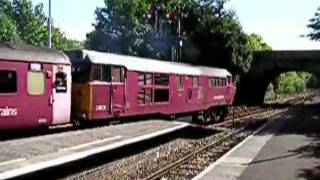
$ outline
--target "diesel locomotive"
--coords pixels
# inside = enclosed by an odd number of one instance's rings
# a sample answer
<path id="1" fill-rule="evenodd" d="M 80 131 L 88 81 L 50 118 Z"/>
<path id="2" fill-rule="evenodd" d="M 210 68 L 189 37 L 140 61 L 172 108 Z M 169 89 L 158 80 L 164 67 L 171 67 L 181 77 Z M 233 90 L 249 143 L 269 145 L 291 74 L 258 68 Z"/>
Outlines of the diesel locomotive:
<path id="1" fill-rule="evenodd" d="M 0 43 L 0 130 L 6 130 L 45 127 L 71 123 L 78 124 L 82 122 L 109 121 L 119 119 L 157 114 L 173 118 L 179 115 L 192 115 L 193 121 L 202 122 L 220 121 L 227 113 L 227 109 L 232 105 L 235 92 L 235 88 L 232 81 L 232 75 L 225 69 L 189 65 L 180 63 L 162 61 L 150 59 L 84 50 L 61 52 L 56 50 L 44 48 L 36 48 L 31 46 L 6 43 Z"/>

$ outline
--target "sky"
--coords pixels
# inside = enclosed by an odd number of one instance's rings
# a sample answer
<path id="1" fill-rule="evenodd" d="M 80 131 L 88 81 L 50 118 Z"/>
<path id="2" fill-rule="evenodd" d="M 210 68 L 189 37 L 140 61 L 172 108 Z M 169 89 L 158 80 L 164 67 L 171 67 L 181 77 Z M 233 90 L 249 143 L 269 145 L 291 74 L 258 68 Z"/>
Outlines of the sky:
<path id="1" fill-rule="evenodd" d="M 314 16 L 316 10 L 320 5 L 320 0 L 230 0 L 227 4 L 226 8 L 235 10 L 239 20 L 243 28 L 246 33 L 255 33 L 261 35 L 266 43 L 270 45 L 275 50 L 289 50 L 320 49 L 320 42 L 314 42 L 300 36 L 310 32 L 306 26 L 310 18 Z M 98 7 L 104 7 L 104 0 L 52 0 L 52 14 L 55 26 L 59 27 L 64 31 L 68 38 L 79 40 L 84 40 L 87 33 L 94 29 L 92 25 L 95 21 L 94 11 Z M 48 0 L 31 0 L 34 4 L 42 2 L 44 5 L 45 11 L 47 14 L 48 6 Z"/>

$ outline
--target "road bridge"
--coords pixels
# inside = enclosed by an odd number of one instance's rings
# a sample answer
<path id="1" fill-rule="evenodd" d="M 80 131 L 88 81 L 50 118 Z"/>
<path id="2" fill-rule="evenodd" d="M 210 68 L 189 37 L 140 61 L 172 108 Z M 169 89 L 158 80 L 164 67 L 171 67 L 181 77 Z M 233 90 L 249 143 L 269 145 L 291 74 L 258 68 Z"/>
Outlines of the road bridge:
<path id="1" fill-rule="evenodd" d="M 253 61 L 250 69 L 248 73 L 241 78 L 241 82 L 238 88 L 237 93 L 237 98 L 239 102 L 248 105 L 259 105 L 263 104 L 266 91 L 270 82 L 283 73 L 291 71 L 304 71 L 312 73 L 320 73 L 320 50 L 311 50 L 309 51 L 263 51 L 255 52 L 253 56 Z"/>

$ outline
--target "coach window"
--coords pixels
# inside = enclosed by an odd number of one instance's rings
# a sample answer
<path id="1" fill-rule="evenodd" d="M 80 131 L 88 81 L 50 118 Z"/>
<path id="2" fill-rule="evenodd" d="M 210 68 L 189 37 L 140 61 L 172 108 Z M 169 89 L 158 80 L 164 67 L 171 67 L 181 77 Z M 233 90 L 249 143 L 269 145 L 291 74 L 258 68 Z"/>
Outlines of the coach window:
<path id="1" fill-rule="evenodd" d="M 214 78 L 215 87 L 218 87 L 219 85 L 219 79 L 218 78 Z"/>
<path id="2" fill-rule="evenodd" d="M 169 84 L 169 75 L 167 74 L 155 74 L 154 77 L 154 81 L 155 85 L 162 86 L 168 86 Z"/>
<path id="3" fill-rule="evenodd" d="M 17 76 L 15 71 L 1 70 L 0 71 L 0 94 L 12 93 L 16 93 L 17 91 Z"/>
<path id="4" fill-rule="evenodd" d="M 153 90 L 149 88 L 145 89 L 145 97 L 144 95 L 145 99 L 145 104 L 151 104 L 153 99 L 152 100 L 153 96 Z"/>
<path id="5" fill-rule="evenodd" d="M 169 89 L 155 89 L 154 92 L 154 102 L 157 103 L 169 102 Z"/>
<path id="6" fill-rule="evenodd" d="M 144 84 L 147 85 L 152 85 L 153 83 L 153 75 L 149 73 L 147 73 L 146 75 L 145 73 L 144 79 L 145 77 L 144 82 Z"/>
<path id="7" fill-rule="evenodd" d="M 176 84 L 177 90 L 182 90 L 183 88 L 183 77 L 178 75 L 176 77 Z"/>
<path id="8" fill-rule="evenodd" d="M 99 81 L 110 82 L 111 80 L 111 66 L 109 65 L 93 65 L 92 71 L 93 71 L 92 75 L 92 79 L 95 80 Z"/>
<path id="9" fill-rule="evenodd" d="M 55 84 L 55 88 L 57 93 L 66 93 L 67 91 L 67 77 L 66 73 L 62 72 L 57 72 L 55 76 L 56 76 L 55 79 L 56 77 Z"/>
<path id="10" fill-rule="evenodd" d="M 227 81 L 224 77 L 223 79 L 223 86 L 226 86 L 227 82 Z"/>
<path id="11" fill-rule="evenodd" d="M 138 85 L 143 86 L 145 83 L 145 73 L 139 72 L 138 75 Z"/>
<path id="12" fill-rule="evenodd" d="M 44 95 L 45 91 L 45 76 L 43 72 L 37 72 L 29 71 L 27 75 L 27 88 L 29 95 Z"/>
<path id="13" fill-rule="evenodd" d="M 112 72 L 113 70 L 112 75 L 112 81 L 115 82 L 124 82 L 125 76 L 125 69 L 121 67 L 113 67 L 112 70 L 113 68 Z"/>
<path id="14" fill-rule="evenodd" d="M 208 87 L 214 87 L 214 82 L 213 78 L 208 78 Z"/>
<path id="15" fill-rule="evenodd" d="M 198 87 L 199 85 L 199 78 L 197 77 L 193 77 L 192 79 L 192 83 L 193 87 Z"/>
<path id="16" fill-rule="evenodd" d="M 153 80 L 152 76 L 153 78 L 152 74 L 148 73 L 142 73 L 142 72 L 138 74 L 138 83 L 140 86 L 147 85 L 151 85 L 153 84 Z"/>
<path id="17" fill-rule="evenodd" d="M 145 104 L 145 89 L 140 89 L 139 93 L 138 91 L 137 101 L 139 105 L 141 105 Z"/>
<path id="18" fill-rule="evenodd" d="M 219 87 L 223 86 L 223 79 L 219 78 Z"/>
<path id="19" fill-rule="evenodd" d="M 232 77 L 230 76 L 227 77 L 228 81 L 228 84 L 232 84 Z"/>

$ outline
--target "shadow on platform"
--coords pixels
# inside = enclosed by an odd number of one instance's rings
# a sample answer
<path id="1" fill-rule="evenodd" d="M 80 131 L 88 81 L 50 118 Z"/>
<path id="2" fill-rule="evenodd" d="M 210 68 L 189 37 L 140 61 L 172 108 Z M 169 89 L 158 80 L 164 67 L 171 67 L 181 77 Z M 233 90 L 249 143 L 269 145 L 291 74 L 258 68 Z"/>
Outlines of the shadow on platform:
<path id="1" fill-rule="evenodd" d="M 263 163 L 264 162 L 282 159 L 294 157 L 306 159 L 310 159 L 314 160 L 319 163 L 315 164 L 311 164 L 312 168 L 306 169 L 300 169 L 296 177 L 297 179 L 300 178 L 311 180 L 316 180 L 320 179 L 320 105 L 319 104 L 315 105 L 310 105 L 298 106 L 289 111 L 287 115 L 284 118 L 286 122 L 279 132 L 275 132 L 266 130 L 261 133 L 264 134 L 274 134 L 274 136 L 295 135 L 301 135 L 305 136 L 307 140 L 306 144 L 295 149 L 290 150 L 284 155 L 277 157 L 272 157 L 252 162 L 251 164 Z M 292 121 L 292 123 L 289 122 Z"/>

